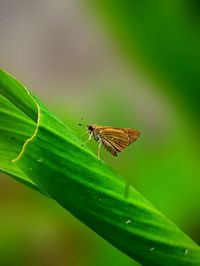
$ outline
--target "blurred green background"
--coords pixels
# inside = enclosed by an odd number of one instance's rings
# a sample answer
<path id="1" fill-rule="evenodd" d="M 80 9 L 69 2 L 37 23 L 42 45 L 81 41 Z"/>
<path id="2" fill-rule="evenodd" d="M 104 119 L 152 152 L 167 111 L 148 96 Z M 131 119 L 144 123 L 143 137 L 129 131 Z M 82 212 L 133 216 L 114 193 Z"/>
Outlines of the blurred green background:
<path id="1" fill-rule="evenodd" d="M 139 139 L 116 158 L 102 150 L 101 157 L 118 172 L 126 178 L 131 184 L 200 245 L 200 166 L 199 162 L 200 68 L 200 6 L 198 1 L 171 1 L 111 1 L 45 0 L 41 1 L 9 0 L 0 0 L 0 51 L 1 67 L 20 80 L 69 126 L 80 136 L 86 129 L 78 126 L 83 117 L 85 124 L 89 122 L 119 127 L 131 127 L 140 130 L 142 134 Z M 0 265 L 62 266 L 117 265 L 139 265 L 106 242 L 52 201 L 18 183 L 5 175 L 0 176 Z M 97 144 L 91 142 L 89 145 L 96 154 Z"/>

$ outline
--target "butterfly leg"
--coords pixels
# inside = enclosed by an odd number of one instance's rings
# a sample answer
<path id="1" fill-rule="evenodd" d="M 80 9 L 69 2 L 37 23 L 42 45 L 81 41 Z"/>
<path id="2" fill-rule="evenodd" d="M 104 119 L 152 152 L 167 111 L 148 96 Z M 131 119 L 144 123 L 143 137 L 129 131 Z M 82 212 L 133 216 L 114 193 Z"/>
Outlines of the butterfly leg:
<path id="1" fill-rule="evenodd" d="M 90 134 L 89 137 L 81 146 L 85 145 L 85 144 L 91 140 L 92 136 L 92 134 Z"/>
<path id="2" fill-rule="evenodd" d="M 98 160 L 100 160 L 100 150 L 102 142 L 100 141 L 99 140 L 98 149 Z"/>
<path id="3" fill-rule="evenodd" d="M 84 133 L 80 135 L 83 136 L 85 136 L 83 135 L 90 133 L 87 131 Z"/>

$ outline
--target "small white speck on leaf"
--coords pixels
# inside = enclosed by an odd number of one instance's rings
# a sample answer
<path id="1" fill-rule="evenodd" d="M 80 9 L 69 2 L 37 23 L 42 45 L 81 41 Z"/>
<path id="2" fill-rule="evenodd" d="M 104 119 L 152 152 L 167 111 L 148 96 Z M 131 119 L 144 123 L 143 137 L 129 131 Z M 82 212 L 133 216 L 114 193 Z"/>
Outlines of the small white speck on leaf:
<path id="1" fill-rule="evenodd" d="M 188 249 L 185 249 L 184 254 L 185 255 L 189 254 L 188 253 Z"/>
<path id="2" fill-rule="evenodd" d="M 129 219 L 124 223 L 126 224 L 130 224 L 131 222 L 131 220 Z"/>
<path id="3" fill-rule="evenodd" d="M 40 163 L 44 160 L 41 158 L 40 158 L 36 161 L 39 163 Z"/>
<path id="4" fill-rule="evenodd" d="M 148 250 L 152 251 L 155 250 L 155 247 L 153 247 Z"/>

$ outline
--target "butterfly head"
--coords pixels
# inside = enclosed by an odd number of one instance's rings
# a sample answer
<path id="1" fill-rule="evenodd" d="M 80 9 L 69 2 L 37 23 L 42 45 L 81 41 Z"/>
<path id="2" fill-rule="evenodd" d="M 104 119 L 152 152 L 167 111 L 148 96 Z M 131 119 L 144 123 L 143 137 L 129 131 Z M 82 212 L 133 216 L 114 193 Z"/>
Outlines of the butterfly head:
<path id="1" fill-rule="evenodd" d="M 95 126 L 93 124 L 89 124 L 88 123 L 87 128 L 90 133 L 94 131 L 95 130 Z"/>

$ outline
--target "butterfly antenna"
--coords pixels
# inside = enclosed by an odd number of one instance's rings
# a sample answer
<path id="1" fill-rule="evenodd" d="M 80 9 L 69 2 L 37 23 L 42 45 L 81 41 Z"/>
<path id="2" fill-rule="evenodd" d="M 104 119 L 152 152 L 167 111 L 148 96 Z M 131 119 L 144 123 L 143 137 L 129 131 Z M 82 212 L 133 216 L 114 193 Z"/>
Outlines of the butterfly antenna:
<path id="1" fill-rule="evenodd" d="M 86 124 L 80 123 L 77 125 L 82 126 L 86 126 Z M 85 119 L 83 117 L 79 120 L 83 121 Z"/>
<path id="2" fill-rule="evenodd" d="M 81 136 L 83 136 L 89 133 L 88 129 L 87 131 L 80 135 Z M 77 125 L 82 126 L 86 126 L 86 124 L 80 123 Z M 84 120 L 84 118 L 81 118 L 81 120 Z"/>

